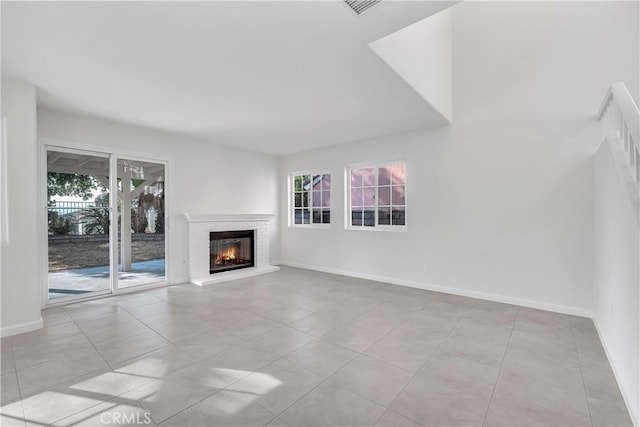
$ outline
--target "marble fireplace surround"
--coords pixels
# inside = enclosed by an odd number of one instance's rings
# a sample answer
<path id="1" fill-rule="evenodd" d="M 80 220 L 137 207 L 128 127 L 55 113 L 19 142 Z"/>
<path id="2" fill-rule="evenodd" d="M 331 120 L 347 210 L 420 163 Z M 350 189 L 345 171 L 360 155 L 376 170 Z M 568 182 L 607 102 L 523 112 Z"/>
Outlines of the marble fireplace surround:
<path id="1" fill-rule="evenodd" d="M 269 221 L 275 216 L 270 214 L 204 214 L 184 213 L 188 226 L 188 261 L 189 281 L 196 285 L 202 286 L 280 270 L 277 266 L 270 265 L 269 248 Z M 255 230 L 254 255 L 254 267 L 213 274 L 209 272 L 209 232 L 226 231 L 235 231 L 238 230 Z"/>

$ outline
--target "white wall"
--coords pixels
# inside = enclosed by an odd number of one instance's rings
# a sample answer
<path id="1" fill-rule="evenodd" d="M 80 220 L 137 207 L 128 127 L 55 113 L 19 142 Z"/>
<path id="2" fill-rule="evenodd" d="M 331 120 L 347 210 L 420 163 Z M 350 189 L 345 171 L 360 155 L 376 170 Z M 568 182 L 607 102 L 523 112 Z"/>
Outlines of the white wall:
<path id="1" fill-rule="evenodd" d="M 2 78 L 2 119 L 6 118 L 6 139 L 3 153 L 8 157 L 1 164 L 6 165 L 8 170 L 0 172 L 5 180 L 3 188 L 7 193 L 1 195 L 2 202 L 2 232 L 0 295 L 1 303 L 1 335 L 6 336 L 28 331 L 41 327 L 40 305 L 39 270 L 35 266 L 39 237 L 37 232 L 38 218 L 36 209 L 38 172 L 36 130 L 36 94 L 34 86 Z"/>
<path id="2" fill-rule="evenodd" d="M 637 426 L 640 413 L 640 278 L 640 201 L 629 170 L 619 167 L 626 164 L 622 151 L 617 142 L 605 141 L 596 155 L 595 206 L 595 272 L 594 276 L 595 290 L 594 320 L 630 411 L 633 415 Z"/>
<path id="3" fill-rule="evenodd" d="M 625 80 L 631 92 L 638 95 L 638 4 L 601 2 L 463 2 L 453 7 L 454 124 L 447 127 L 355 143 L 282 158 L 281 185 L 285 185 L 287 173 L 309 169 L 329 170 L 332 174 L 332 228 L 327 231 L 286 227 L 286 215 L 282 215 L 282 259 L 287 263 L 460 293 L 589 316 L 593 308 L 593 158 L 602 134 L 594 116 L 610 83 Z M 344 230 L 343 170 L 345 164 L 406 158 L 408 181 L 408 233 L 393 233 Z M 282 192 L 281 209 L 286 210 L 286 194 Z"/>
<path id="4" fill-rule="evenodd" d="M 452 113 L 452 30 L 451 9 L 446 9 L 409 26 L 397 31 L 369 44 L 370 48 L 397 73 L 434 108 L 449 122 L 453 120 Z"/>
<path id="5" fill-rule="evenodd" d="M 279 193 L 278 182 L 278 157 L 241 150 L 218 144 L 191 139 L 187 137 L 47 110 L 38 110 L 38 137 L 43 141 L 53 139 L 77 143 L 169 157 L 171 164 L 167 195 L 170 204 L 171 214 L 167 225 L 170 242 L 167 260 L 171 283 L 185 282 L 188 277 L 187 258 L 187 225 L 181 214 L 186 213 L 249 214 L 254 213 L 277 214 Z M 279 259 L 279 222 L 277 218 L 270 223 L 270 251 L 273 259 Z"/>

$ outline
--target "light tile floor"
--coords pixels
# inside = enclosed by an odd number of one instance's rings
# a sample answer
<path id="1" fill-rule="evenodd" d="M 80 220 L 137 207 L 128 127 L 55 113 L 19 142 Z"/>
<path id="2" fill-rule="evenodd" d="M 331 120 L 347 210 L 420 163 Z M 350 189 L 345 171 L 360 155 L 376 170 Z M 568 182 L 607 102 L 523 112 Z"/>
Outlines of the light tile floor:
<path id="1" fill-rule="evenodd" d="M 279 272 L 206 287 L 183 285 L 74 304 L 43 311 L 44 329 L 2 340 L 2 426 L 29 425 L 296 426 L 303 425 L 326 426 L 539 426 L 623 426 L 632 424 L 591 320 L 583 318 L 291 268 L 283 268 Z"/>

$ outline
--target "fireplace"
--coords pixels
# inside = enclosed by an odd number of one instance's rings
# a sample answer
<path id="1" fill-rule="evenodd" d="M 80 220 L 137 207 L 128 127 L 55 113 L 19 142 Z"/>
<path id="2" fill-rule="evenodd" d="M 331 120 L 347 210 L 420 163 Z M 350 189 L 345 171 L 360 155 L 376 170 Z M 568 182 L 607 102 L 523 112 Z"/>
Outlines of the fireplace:
<path id="1" fill-rule="evenodd" d="M 184 217 L 188 226 L 188 242 L 187 262 L 189 274 L 189 282 L 199 286 L 209 285 L 246 277 L 251 277 L 280 270 L 277 266 L 270 265 L 270 240 L 269 223 L 274 219 L 274 215 L 268 214 L 207 214 L 185 213 Z M 249 230 L 249 237 L 253 234 L 254 242 L 253 250 L 248 250 L 253 258 L 253 267 L 239 269 L 225 270 L 215 269 L 221 274 L 211 274 L 212 267 L 211 258 L 211 233 L 235 231 L 238 230 Z"/>
<path id="2" fill-rule="evenodd" d="M 239 231 L 230 231 L 210 232 L 209 244 L 210 252 L 210 265 L 209 272 L 212 274 L 245 268 L 254 267 L 254 230 L 241 230 Z"/>

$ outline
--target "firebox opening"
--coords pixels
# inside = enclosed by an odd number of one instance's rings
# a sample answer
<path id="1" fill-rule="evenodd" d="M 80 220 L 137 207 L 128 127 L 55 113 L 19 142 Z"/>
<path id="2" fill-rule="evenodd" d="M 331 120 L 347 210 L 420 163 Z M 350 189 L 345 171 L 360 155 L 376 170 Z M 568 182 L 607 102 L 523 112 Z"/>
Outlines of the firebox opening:
<path id="1" fill-rule="evenodd" d="M 254 230 L 244 230 L 240 231 L 210 232 L 210 274 L 250 267 L 254 267 Z"/>

